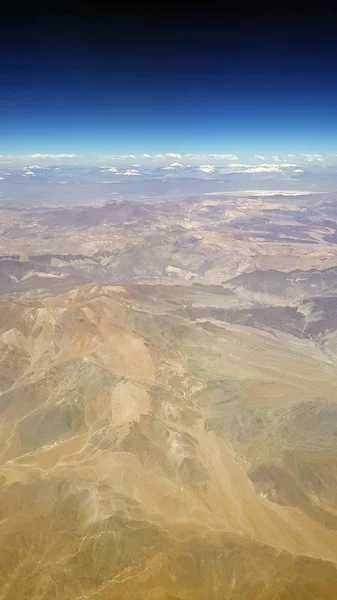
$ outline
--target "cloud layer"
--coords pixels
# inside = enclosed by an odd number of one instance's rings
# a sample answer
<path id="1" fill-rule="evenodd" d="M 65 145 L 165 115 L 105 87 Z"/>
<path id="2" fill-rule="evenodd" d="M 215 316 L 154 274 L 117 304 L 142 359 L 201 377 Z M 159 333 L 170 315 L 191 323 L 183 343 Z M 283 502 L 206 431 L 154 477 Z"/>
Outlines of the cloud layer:
<path id="1" fill-rule="evenodd" d="M 152 175 L 156 170 L 169 177 L 181 177 L 186 173 L 194 173 L 200 178 L 213 177 L 231 173 L 241 173 L 254 174 L 291 172 L 298 173 L 311 171 L 315 172 L 328 166 L 337 168 L 337 154 L 325 155 L 321 153 L 301 153 L 276 154 L 270 155 L 257 153 L 243 155 L 240 160 L 236 154 L 231 152 L 191 153 L 171 152 L 155 153 L 144 152 L 140 153 L 93 155 L 84 155 L 72 153 L 42 153 L 38 153 L 11 155 L 0 154 L 0 173 L 2 177 L 6 174 L 1 171 L 1 164 L 8 165 L 7 169 L 23 168 L 26 175 L 43 177 L 42 170 L 59 167 L 67 168 L 74 165 L 85 165 L 98 168 L 112 175 L 119 175 L 125 177 L 134 177 L 142 173 Z"/>

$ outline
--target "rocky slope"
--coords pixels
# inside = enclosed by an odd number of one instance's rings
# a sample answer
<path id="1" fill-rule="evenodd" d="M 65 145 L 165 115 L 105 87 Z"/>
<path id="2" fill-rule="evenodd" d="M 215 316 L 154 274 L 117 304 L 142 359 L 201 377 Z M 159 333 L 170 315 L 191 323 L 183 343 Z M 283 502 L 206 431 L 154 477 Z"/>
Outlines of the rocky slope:
<path id="1" fill-rule="evenodd" d="M 84 285 L 59 294 L 47 294 L 42 289 L 3 296 L 0 309 L 1 389 L 0 474 L 2 484 L 0 498 L 0 587 L 2 600 L 105 599 L 254 600 L 332 600 L 337 590 L 337 389 L 335 324 L 322 314 L 334 311 L 328 301 L 309 299 L 308 290 L 313 289 L 321 299 L 328 290 L 308 287 L 307 280 L 292 285 L 292 303 L 288 302 L 286 286 L 275 289 L 275 273 L 267 276 L 256 291 L 256 278 L 241 276 L 229 281 L 226 287 L 199 285 Z M 275 297 L 282 298 L 287 308 L 275 308 Z M 296 302 L 309 305 L 297 316 Z M 314 331 L 308 327 L 323 320 L 325 324 Z"/>

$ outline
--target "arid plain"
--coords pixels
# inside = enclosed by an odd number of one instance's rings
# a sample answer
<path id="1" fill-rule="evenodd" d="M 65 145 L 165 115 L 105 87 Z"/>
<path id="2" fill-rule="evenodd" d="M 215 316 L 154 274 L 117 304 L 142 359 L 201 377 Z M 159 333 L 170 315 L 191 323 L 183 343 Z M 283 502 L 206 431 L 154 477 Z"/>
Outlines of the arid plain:
<path id="1" fill-rule="evenodd" d="M 270 195 L 253 193 L 117 201 L 101 204 L 1 208 L 0 252 L 0 484 L 0 600 L 321 600 L 337 599 L 337 199 L 335 193 Z"/>

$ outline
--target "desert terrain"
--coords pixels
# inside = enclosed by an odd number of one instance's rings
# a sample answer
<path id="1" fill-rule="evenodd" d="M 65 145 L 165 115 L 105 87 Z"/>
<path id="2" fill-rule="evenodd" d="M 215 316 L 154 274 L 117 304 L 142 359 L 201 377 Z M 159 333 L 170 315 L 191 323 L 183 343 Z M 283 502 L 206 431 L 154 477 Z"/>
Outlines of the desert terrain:
<path id="1" fill-rule="evenodd" d="M 336 193 L 211 193 L 182 197 L 117 198 L 104 202 L 14 206 L 3 202 L 0 211 L 0 599 L 5 600 L 331 600 L 337 597 L 337 201 Z"/>

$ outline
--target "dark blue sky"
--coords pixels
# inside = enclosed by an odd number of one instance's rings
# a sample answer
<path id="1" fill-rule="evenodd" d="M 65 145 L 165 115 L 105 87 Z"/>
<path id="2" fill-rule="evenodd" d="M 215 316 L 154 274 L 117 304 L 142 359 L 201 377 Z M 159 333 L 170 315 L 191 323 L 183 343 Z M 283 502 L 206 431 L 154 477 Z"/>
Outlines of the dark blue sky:
<path id="1" fill-rule="evenodd" d="M 240 16 L 239 12 L 230 14 L 220 10 L 220 4 L 211 4 L 207 13 L 196 9 L 192 15 L 177 13 L 178 7 L 168 4 L 162 19 L 143 11 L 133 15 L 131 7 L 121 15 L 111 10 L 104 14 L 100 8 L 83 10 L 79 4 L 64 4 L 55 15 L 50 7 L 36 3 L 28 6 L 29 13 L 18 18 L 11 14 L 3 20 L 0 45 L 1 67 L 1 153 L 52 152 L 99 153 L 112 152 L 268 152 L 337 152 L 337 91 L 335 18 L 329 14 L 323 19 L 275 13 Z"/>

